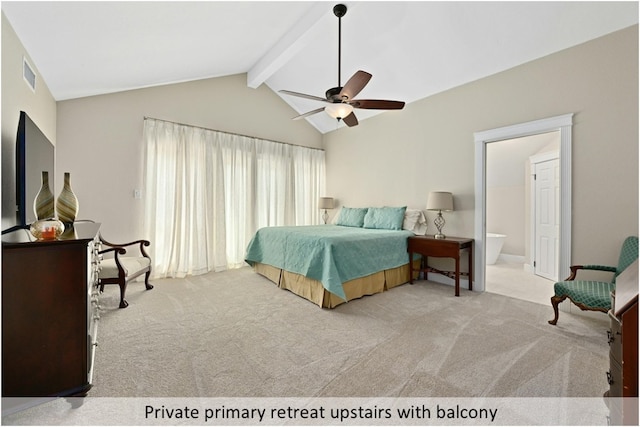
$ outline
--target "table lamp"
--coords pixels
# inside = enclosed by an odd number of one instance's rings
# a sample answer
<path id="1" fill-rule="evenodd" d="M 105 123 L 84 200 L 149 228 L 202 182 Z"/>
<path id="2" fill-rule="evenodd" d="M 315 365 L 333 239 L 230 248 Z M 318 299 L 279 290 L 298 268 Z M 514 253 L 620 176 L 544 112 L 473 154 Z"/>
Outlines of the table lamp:
<path id="1" fill-rule="evenodd" d="M 453 211 L 453 197 L 451 192 L 431 192 L 429 194 L 426 209 L 431 210 L 438 211 L 438 215 L 434 221 L 434 223 L 438 231 L 439 232 L 433 236 L 437 239 L 443 239 L 447 237 L 442 233 L 442 229 L 445 225 L 445 221 L 442 215 L 442 211 Z"/>
<path id="2" fill-rule="evenodd" d="M 334 202 L 333 198 L 329 197 L 321 197 L 319 198 L 318 207 L 320 209 L 324 209 L 324 213 L 323 213 L 322 217 L 324 224 L 327 224 L 328 216 L 327 209 L 333 209 L 334 207 Z"/>

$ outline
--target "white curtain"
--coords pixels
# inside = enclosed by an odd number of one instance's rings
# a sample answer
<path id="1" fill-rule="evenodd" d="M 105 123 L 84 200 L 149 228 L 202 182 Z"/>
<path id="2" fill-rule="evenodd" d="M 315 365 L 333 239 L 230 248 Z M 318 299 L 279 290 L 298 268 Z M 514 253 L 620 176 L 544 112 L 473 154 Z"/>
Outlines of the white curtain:
<path id="1" fill-rule="evenodd" d="M 146 168 L 145 183 L 146 190 L 144 223 L 145 233 L 152 242 L 151 248 L 154 277 L 181 277 L 243 266 L 246 246 L 259 227 L 281 225 L 306 225 L 319 223 L 318 197 L 324 195 L 325 175 L 325 151 L 231 134 L 154 119 L 144 119 L 144 132 Z"/>

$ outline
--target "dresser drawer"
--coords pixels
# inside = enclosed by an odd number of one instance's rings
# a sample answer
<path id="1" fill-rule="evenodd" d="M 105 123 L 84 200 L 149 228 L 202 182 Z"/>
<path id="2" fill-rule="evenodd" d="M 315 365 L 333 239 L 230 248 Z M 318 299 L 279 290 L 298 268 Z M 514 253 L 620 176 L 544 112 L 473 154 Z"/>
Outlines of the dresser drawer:
<path id="1" fill-rule="evenodd" d="M 618 364 L 621 364 L 622 358 L 622 343 L 621 324 L 619 320 L 613 315 L 612 311 L 609 310 L 610 328 L 607 332 L 610 349 L 610 354 L 613 359 L 615 359 Z"/>
<path id="2" fill-rule="evenodd" d="M 607 379 L 610 387 L 609 390 L 609 397 L 623 397 L 622 367 L 617 362 L 617 361 L 612 358 L 610 360 L 610 369 L 607 373 Z"/>

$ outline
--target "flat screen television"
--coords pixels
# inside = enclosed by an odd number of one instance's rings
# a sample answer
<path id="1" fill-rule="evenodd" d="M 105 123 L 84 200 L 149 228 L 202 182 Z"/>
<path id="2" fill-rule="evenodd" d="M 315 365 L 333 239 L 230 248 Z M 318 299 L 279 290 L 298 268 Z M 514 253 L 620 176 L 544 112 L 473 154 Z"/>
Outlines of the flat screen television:
<path id="1" fill-rule="evenodd" d="M 50 189 L 54 192 L 55 168 L 55 147 L 29 116 L 21 110 L 16 139 L 16 181 L 17 227 L 25 227 L 37 220 L 34 208 L 34 201 L 42 185 L 42 172 L 47 170 Z"/>

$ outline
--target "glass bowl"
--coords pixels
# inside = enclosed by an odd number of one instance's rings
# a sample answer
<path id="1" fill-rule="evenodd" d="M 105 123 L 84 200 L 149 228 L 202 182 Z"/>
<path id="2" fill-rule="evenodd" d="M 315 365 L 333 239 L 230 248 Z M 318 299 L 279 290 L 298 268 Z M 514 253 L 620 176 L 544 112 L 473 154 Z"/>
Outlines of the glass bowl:
<path id="1" fill-rule="evenodd" d="M 30 229 L 31 234 L 39 240 L 56 240 L 63 233 L 65 228 L 62 222 L 54 218 L 48 218 L 50 219 L 38 220 L 31 224 Z"/>

